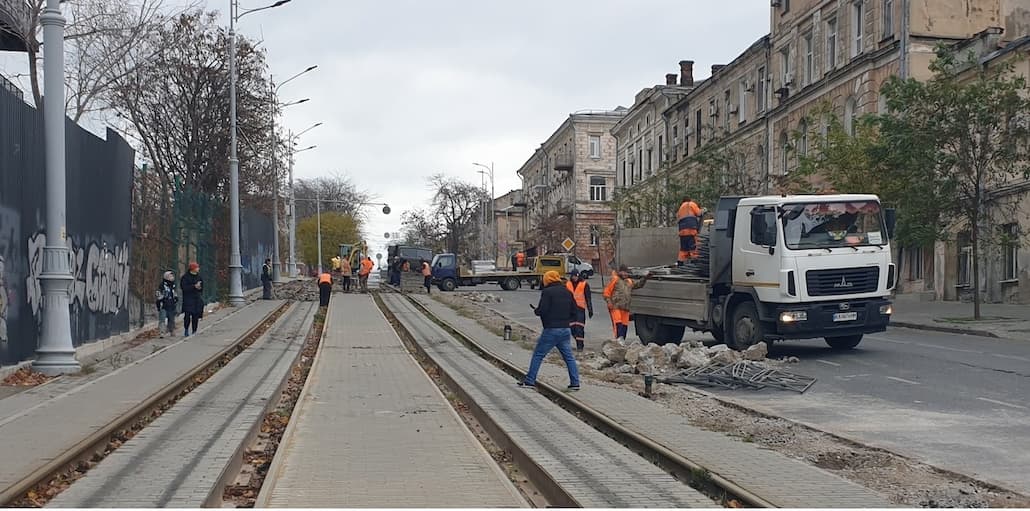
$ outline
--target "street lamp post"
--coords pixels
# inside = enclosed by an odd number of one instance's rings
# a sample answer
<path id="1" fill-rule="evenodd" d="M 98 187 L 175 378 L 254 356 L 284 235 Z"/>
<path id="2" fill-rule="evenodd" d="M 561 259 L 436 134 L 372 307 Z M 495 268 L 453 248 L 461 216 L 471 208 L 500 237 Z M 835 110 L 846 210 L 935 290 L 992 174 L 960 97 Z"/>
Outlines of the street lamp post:
<path id="1" fill-rule="evenodd" d="M 293 158 L 295 154 L 318 147 L 313 145 L 304 149 L 294 151 L 293 148 L 296 138 L 310 130 L 322 125 L 324 123 L 318 122 L 302 131 L 296 135 L 290 133 L 288 141 L 288 147 L 291 151 L 289 162 L 290 213 L 289 244 L 289 259 L 290 273 L 291 277 L 297 277 L 298 275 L 296 260 L 295 244 L 296 240 L 296 202 L 294 188 L 293 167 L 294 163 Z"/>
<path id="2" fill-rule="evenodd" d="M 244 10 L 241 15 L 237 0 L 230 0 L 230 25 L 229 32 L 230 46 L 229 63 L 230 85 L 230 115 L 231 129 L 230 152 L 230 233 L 231 247 L 229 267 L 229 303 L 232 307 L 245 304 L 242 286 L 242 268 L 240 252 L 239 169 L 239 163 L 237 149 L 237 81 L 236 58 L 236 40 L 235 25 L 239 19 L 248 14 L 284 5 L 292 0 L 280 0 L 266 7 Z"/>
<path id="3" fill-rule="evenodd" d="M 279 283 L 281 279 L 279 253 L 279 223 L 278 219 L 279 201 L 278 193 L 279 183 L 279 175 L 276 167 L 275 150 L 276 145 L 275 132 L 276 94 L 282 86 L 304 74 L 316 69 L 317 65 L 311 66 L 289 78 L 276 86 L 270 75 L 270 81 L 271 131 L 272 149 L 271 156 L 273 175 L 273 220 L 274 230 L 273 243 L 272 280 Z M 301 100 L 281 105 L 283 107 L 306 102 L 307 98 Z"/>
<path id="4" fill-rule="evenodd" d="M 61 12 L 59 0 L 48 0 L 39 21 L 44 28 L 44 117 L 46 160 L 46 240 L 43 252 L 43 271 L 39 278 L 43 293 L 41 333 L 33 368 L 42 373 L 53 376 L 64 373 L 78 373 L 82 368 L 76 359 L 71 330 L 69 288 L 73 279 L 70 262 L 70 253 L 66 243 L 66 205 L 64 51 L 64 28 L 66 21 Z"/>
<path id="5" fill-rule="evenodd" d="M 490 218 L 489 223 L 491 227 L 491 241 L 493 245 L 494 261 L 498 260 L 498 250 L 496 218 L 494 212 L 493 203 L 495 195 L 494 182 L 494 164 L 493 162 L 488 166 L 478 163 L 473 163 L 473 165 L 481 167 L 485 169 L 477 172 L 489 175 L 491 185 L 489 203 L 489 210 Z"/>

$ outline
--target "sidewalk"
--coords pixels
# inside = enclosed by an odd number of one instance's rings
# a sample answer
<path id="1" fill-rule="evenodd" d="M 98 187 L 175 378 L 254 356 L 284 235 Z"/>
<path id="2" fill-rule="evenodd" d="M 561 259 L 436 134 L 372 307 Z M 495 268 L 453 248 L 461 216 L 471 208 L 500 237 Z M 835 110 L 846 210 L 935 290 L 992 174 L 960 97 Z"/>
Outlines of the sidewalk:
<path id="1" fill-rule="evenodd" d="M 1022 340 L 1030 339 L 1030 305 L 995 304 L 982 304 L 981 309 L 983 320 L 973 321 L 973 304 L 960 302 L 922 301 L 913 295 L 898 295 L 893 298 L 894 304 L 894 312 L 890 325 L 894 327 L 899 327 L 940 332 Z M 588 281 L 593 293 L 599 295 L 603 292 L 604 285 L 610 282 L 610 275 L 604 275 L 604 284 L 600 275 L 594 275 Z"/>

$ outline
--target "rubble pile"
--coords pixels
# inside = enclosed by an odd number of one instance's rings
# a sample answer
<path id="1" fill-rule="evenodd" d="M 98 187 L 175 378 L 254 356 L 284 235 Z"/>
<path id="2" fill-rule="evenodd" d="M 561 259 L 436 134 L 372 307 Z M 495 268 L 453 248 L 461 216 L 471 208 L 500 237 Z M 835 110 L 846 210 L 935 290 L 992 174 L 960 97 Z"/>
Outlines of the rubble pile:
<path id="1" fill-rule="evenodd" d="M 482 303 L 502 303 L 502 298 L 493 294 L 477 292 L 460 292 L 455 294 L 459 297 L 473 302 Z"/>
<path id="2" fill-rule="evenodd" d="M 662 374 L 674 372 L 678 370 L 705 366 L 711 363 L 733 364 L 741 360 L 756 361 L 764 361 L 768 353 L 768 347 L 763 341 L 742 352 L 736 351 L 723 344 L 707 347 L 698 341 L 685 341 L 681 345 L 671 344 L 660 345 L 653 343 L 644 346 L 639 341 L 607 340 L 602 346 L 600 352 L 590 359 L 584 362 L 585 366 L 595 370 L 607 370 L 619 373 Z"/>
<path id="3" fill-rule="evenodd" d="M 299 301 L 318 301 L 319 297 L 319 290 L 316 282 L 313 278 L 309 280 L 297 280 L 273 284 L 273 296 L 277 299 Z"/>

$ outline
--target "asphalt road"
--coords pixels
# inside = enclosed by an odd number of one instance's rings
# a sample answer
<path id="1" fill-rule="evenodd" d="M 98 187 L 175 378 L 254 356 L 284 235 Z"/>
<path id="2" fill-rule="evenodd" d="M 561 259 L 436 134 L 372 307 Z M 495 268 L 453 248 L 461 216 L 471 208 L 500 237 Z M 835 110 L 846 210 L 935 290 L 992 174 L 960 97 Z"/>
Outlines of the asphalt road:
<path id="1" fill-rule="evenodd" d="M 832 350 L 820 340 L 793 341 L 774 344 L 770 357 L 795 356 L 801 360 L 789 370 L 819 379 L 804 395 L 783 391 L 721 391 L 717 393 L 774 414 L 799 421 L 946 468 L 997 483 L 1030 495 L 1030 341 L 1007 340 L 895 328 L 884 333 L 867 335 L 858 349 L 842 352 Z M 529 304 L 537 301 L 540 292 L 524 289 L 507 293 L 491 286 L 479 288 L 504 299 L 490 306 L 519 321 L 538 326 Z M 587 322 L 587 345 L 596 348 L 613 334 L 603 299 L 594 295 L 595 317 Z M 686 338 L 714 341 L 706 334 L 687 333 Z"/>

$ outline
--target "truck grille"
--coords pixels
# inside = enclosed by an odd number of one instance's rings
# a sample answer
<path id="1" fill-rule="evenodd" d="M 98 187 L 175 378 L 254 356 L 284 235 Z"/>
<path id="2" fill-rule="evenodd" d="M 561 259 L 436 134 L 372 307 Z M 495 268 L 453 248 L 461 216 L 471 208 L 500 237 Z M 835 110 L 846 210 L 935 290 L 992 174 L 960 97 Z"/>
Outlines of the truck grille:
<path id="1" fill-rule="evenodd" d="M 807 290 L 809 296 L 823 296 L 856 294 L 872 292 L 877 289 L 879 277 L 879 267 L 860 267 L 858 268 L 849 268 L 825 270 L 811 270 L 806 273 Z"/>

